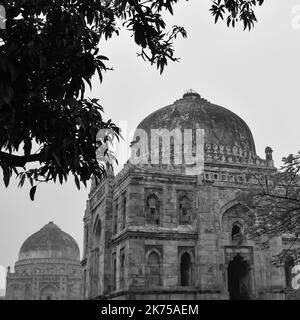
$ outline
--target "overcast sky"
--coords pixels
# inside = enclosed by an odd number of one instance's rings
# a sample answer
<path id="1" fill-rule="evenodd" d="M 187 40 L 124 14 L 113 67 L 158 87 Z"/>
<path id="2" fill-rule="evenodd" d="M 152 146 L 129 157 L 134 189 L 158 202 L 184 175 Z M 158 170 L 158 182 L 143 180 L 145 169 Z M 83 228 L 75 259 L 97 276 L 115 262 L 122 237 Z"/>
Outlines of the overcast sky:
<path id="1" fill-rule="evenodd" d="M 106 117 L 112 119 L 117 123 L 127 121 L 128 131 L 134 129 L 142 119 L 155 110 L 173 102 L 182 96 L 185 91 L 191 88 L 213 103 L 226 107 L 244 119 L 250 128 L 254 137 L 258 154 L 263 158 L 265 146 L 273 147 L 276 165 L 279 166 L 281 158 L 300 149 L 300 129 L 299 125 L 300 111 L 299 101 L 300 91 L 300 27 L 300 18 L 300 0 L 291 0 L 287 1 L 277 0 L 268 1 L 256 11 L 259 22 L 251 32 L 243 32 L 241 27 L 233 30 L 227 29 L 224 23 L 214 24 L 209 12 L 210 0 L 191 0 L 187 2 L 182 0 L 175 8 L 174 16 L 167 19 L 170 25 L 177 24 L 185 26 L 188 32 L 188 38 L 176 42 L 177 56 L 181 57 L 180 63 L 171 63 L 162 76 L 152 67 L 136 56 L 137 48 L 127 33 L 122 32 L 120 37 L 110 41 L 102 46 L 102 53 L 110 58 L 110 64 L 115 70 L 106 74 L 102 86 L 96 80 L 90 97 L 98 97 L 105 110 Z M 71 181 L 64 186 L 50 184 L 39 187 L 34 203 L 29 198 L 29 188 L 18 189 L 14 182 L 7 189 L 0 183 L 1 214 L 0 233 L 0 266 L 13 266 L 17 258 L 19 249 L 26 238 L 50 221 L 54 221 L 59 227 L 73 236 L 82 249 L 83 224 L 82 220 L 89 190 L 78 191 Z M 0 271 L 0 289 L 4 286 Z"/>

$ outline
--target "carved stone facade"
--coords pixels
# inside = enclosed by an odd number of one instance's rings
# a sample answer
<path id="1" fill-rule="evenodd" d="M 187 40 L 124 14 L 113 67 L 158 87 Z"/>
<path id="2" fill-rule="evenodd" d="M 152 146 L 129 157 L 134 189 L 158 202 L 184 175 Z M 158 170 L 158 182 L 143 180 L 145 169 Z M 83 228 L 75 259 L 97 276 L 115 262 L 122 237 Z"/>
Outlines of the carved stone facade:
<path id="1" fill-rule="evenodd" d="M 84 218 L 84 250 L 82 263 L 84 270 L 84 299 L 180 299 L 284 299 L 292 263 L 291 259 L 286 266 L 275 267 L 271 264 L 272 256 L 287 248 L 287 242 L 280 237 L 272 240 L 267 247 L 252 240 L 246 240 L 242 237 L 250 210 L 236 199 L 240 190 L 247 190 L 259 182 L 248 173 L 258 176 L 274 172 L 271 148 L 266 148 L 266 160 L 257 157 L 251 132 L 243 120 L 228 110 L 209 103 L 195 93 L 189 93 L 170 106 L 161 109 L 147 117 L 139 126 L 147 132 L 152 128 L 172 130 L 177 127 L 182 128 L 203 128 L 205 132 L 204 161 L 204 171 L 193 175 L 187 165 L 160 164 L 144 163 L 136 166 L 128 162 L 117 176 L 111 174 L 99 184 L 93 182 Z M 94 231 L 99 221 L 102 221 L 100 234 Z M 99 242 L 99 253 L 95 254 L 95 238 Z"/>
<path id="2" fill-rule="evenodd" d="M 13 273 L 8 268 L 6 291 L 6 300 L 77 300 L 82 298 L 82 281 L 83 283 L 82 270 L 79 258 L 79 249 L 77 244 L 73 238 L 59 229 L 56 225 L 51 222 L 39 231 L 27 239 L 22 246 L 19 255 L 19 259 L 15 265 L 15 272 Z"/>

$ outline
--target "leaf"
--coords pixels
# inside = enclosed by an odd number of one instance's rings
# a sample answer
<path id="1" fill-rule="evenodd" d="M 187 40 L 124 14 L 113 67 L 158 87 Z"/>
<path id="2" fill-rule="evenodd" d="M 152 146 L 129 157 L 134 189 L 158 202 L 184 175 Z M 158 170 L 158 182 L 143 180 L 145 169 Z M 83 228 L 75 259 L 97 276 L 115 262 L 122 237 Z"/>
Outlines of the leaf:
<path id="1" fill-rule="evenodd" d="M 141 48 L 145 48 L 147 47 L 147 43 L 146 39 L 145 34 L 142 28 L 138 28 L 135 32 L 135 42 L 139 45 L 143 47 Z"/>
<path id="2" fill-rule="evenodd" d="M 76 174 L 75 176 L 75 183 L 78 189 L 79 191 L 80 189 L 80 182 Z"/>
<path id="3" fill-rule="evenodd" d="M 25 174 L 22 174 L 19 182 L 18 187 L 22 187 L 24 184 L 26 176 Z"/>
<path id="4" fill-rule="evenodd" d="M 33 202 L 34 201 L 34 197 L 36 192 L 37 186 L 33 186 L 30 190 L 30 198 Z"/>
<path id="5" fill-rule="evenodd" d="M 11 173 L 8 166 L 4 165 L 6 166 L 2 166 L 3 172 L 3 178 L 5 186 L 6 187 L 8 187 L 10 181 Z"/>

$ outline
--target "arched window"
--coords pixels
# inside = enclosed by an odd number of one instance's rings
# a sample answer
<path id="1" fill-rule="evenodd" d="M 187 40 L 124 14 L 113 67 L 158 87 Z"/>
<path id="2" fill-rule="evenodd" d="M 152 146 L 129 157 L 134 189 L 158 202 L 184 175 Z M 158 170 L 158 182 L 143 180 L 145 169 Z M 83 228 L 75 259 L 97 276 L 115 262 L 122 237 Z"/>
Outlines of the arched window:
<path id="1" fill-rule="evenodd" d="M 180 285 L 183 286 L 191 286 L 192 282 L 192 263 L 191 258 L 189 253 L 185 252 L 181 257 L 180 266 Z"/>
<path id="2" fill-rule="evenodd" d="M 179 200 L 179 224 L 183 225 L 186 224 L 191 224 L 192 220 L 191 213 L 191 203 L 187 196 L 182 196 Z"/>
<path id="3" fill-rule="evenodd" d="M 146 220 L 148 224 L 157 225 L 157 226 L 160 225 L 159 206 L 159 201 L 156 195 L 150 195 L 147 200 L 147 215 Z"/>
<path id="4" fill-rule="evenodd" d="M 285 274 L 286 286 L 287 288 L 291 287 L 292 281 L 292 268 L 294 267 L 295 263 L 294 259 L 289 255 L 285 257 Z"/>
<path id="5" fill-rule="evenodd" d="M 116 267 L 116 254 L 113 254 L 112 262 L 113 266 L 113 277 L 112 281 L 113 279 L 112 283 L 113 281 L 112 286 L 112 290 L 115 291 L 116 289 L 116 270 L 117 272 Z"/>
<path id="6" fill-rule="evenodd" d="M 94 242 L 93 243 L 93 247 L 91 259 L 91 268 L 90 273 L 91 277 L 90 282 L 91 292 L 92 296 L 96 296 L 98 295 L 99 287 L 99 257 L 100 244 L 101 236 L 101 221 L 97 215 L 93 230 L 93 238 Z"/>
<path id="7" fill-rule="evenodd" d="M 125 255 L 124 250 L 122 250 L 120 256 L 120 289 L 123 289 L 125 286 Z"/>
<path id="8" fill-rule="evenodd" d="M 121 229 L 124 229 L 126 224 L 127 208 L 126 209 L 127 204 L 126 197 L 126 193 L 124 193 L 122 197 L 122 216 Z"/>
<path id="9" fill-rule="evenodd" d="M 84 270 L 83 279 L 83 297 L 85 300 L 86 296 L 86 294 L 87 290 L 86 292 L 87 286 L 87 270 Z"/>
<path id="10" fill-rule="evenodd" d="M 101 236 L 101 221 L 97 216 L 96 222 L 94 228 L 94 248 L 99 248 Z"/>
<path id="11" fill-rule="evenodd" d="M 153 287 L 160 286 L 161 284 L 160 265 L 160 258 L 157 252 L 153 251 L 148 255 L 147 262 L 147 286 L 149 287 Z"/>
<path id="12" fill-rule="evenodd" d="M 85 226 L 85 255 L 87 255 L 89 246 L 89 231 L 88 226 Z"/>
<path id="13" fill-rule="evenodd" d="M 115 208 L 113 216 L 113 235 L 117 234 L 118 215 L 118 211 L 119 207 L 117 202 L 115 205 Z"/>
<path id="14" fill-rule="evenodd" d="M 241 239 L 242 235 L 242 231 L 241 226 L 237 225 L 239 224 L 234 224 L 231 231 L 231 240 L 237 240 Z"/>

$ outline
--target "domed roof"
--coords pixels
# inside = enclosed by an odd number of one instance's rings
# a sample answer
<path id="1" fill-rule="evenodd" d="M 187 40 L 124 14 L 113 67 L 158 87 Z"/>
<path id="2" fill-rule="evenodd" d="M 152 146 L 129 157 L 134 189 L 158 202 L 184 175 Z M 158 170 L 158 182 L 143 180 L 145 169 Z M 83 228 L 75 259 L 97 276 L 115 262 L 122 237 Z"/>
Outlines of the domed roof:
<path id="1" fill-rule="evenodd" d="M 211 103 L 204 99 L 196 92 L 190 91 L 183 95 L 183 98 L 178 100 L 174 103 L 158 110 L 154 112 L 147 117 L 139 124 L 138 129 L 142 129 L 146 131 L 149 138 L 151 134 L 151 129 L 166 129 L 171 130 L 179 128 L 184 129 L 204 129 L 204 141 L 206 145 L 210 144 L 213 149 L 213 145 L 231 148 L 235 147 L 242 150 L 250 155 L 255 156 L 256 152 L 254 140 L 251 131 L 245 122 L 236 114 L 225 108 Z"/>
<path id="2" fill-rule="evenodd" d="M 19 260 L 29 259 L 44 258 L 59 258 L 73 260 L 80 260 L 80 255 L 79 248 L 77 243 L 71 236 L 64 232 L 56 225 L 52 221 L 42 228 L 37 232 L 30 236 L 23 244 L 20 250 L 19 255 Z"/>

